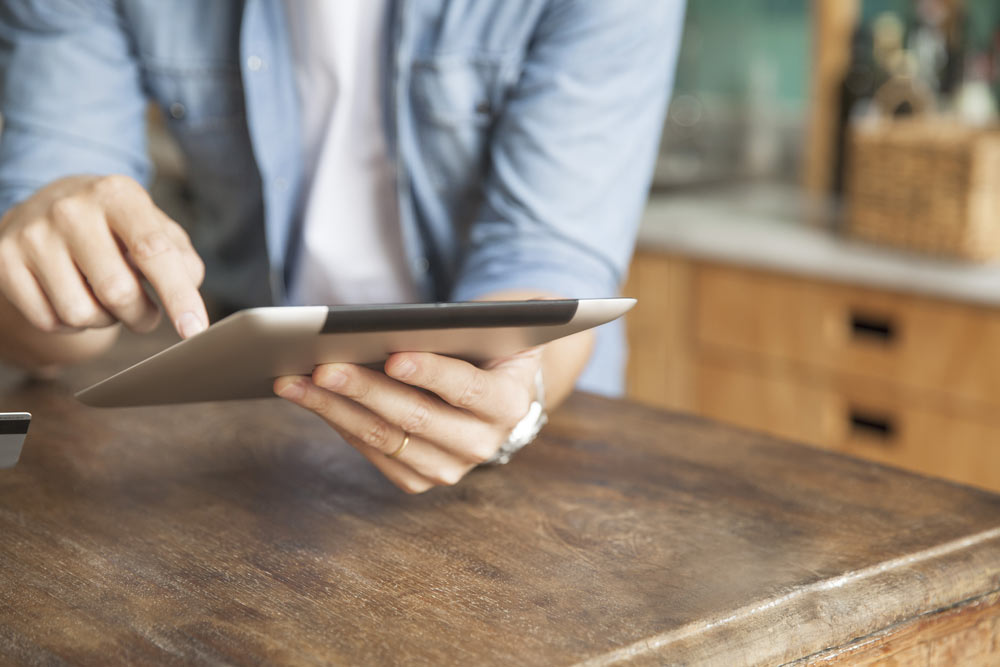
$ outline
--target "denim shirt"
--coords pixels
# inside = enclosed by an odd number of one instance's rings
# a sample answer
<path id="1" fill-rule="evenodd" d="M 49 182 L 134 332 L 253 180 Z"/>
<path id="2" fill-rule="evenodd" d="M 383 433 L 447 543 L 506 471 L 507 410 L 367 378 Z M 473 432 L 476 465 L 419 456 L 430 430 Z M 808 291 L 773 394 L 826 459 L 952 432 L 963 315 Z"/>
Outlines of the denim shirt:
<path id="1" fill-rule="evenodd" d="M 682 25 L 683 0 L 393 0 L 387 22 L 383 120 L 397 174 L 399 211 L 409 268 L 424 300 L 466 300 L 504 289 L 535 289 L 573 298 L 617 295 L 628 265 L 653 166 Z M 297 250 L 300 192 L 303 180 L 298 107 L 282 0 L 3 0 L 0 10 L 0 207 L 2 212 L 48 182 L 75 173 L 124 173 L 148 184 L 151 176 L 145 134 L 147 100 L 160 106 L 184 155 L 196 212 L 192 235 L 209 268 L 204 290 L 237 307 L 283 302 Z M 606 394 L 621 394 L 624 359 L 623 329 L 619 323 L 599 329 L 595 351 L 578 387 Z"/>

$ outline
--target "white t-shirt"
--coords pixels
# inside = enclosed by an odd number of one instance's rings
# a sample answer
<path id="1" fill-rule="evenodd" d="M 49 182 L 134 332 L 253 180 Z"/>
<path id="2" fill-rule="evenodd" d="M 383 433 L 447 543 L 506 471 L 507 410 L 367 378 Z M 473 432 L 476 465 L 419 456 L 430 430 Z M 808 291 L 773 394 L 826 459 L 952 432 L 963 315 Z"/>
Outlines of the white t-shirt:
<path id="1" fill-rule="evenodd" d="M 395 166 L 389 158 L 383 124 L 382 79 L 387 0 L 284 0 L 300 105 L 305 171 L 301 252 L 292 282 L 291 303 L 306 305 L 406 302 L 416 299 L 416 288 L 406 266 L 397 206 Z"/>

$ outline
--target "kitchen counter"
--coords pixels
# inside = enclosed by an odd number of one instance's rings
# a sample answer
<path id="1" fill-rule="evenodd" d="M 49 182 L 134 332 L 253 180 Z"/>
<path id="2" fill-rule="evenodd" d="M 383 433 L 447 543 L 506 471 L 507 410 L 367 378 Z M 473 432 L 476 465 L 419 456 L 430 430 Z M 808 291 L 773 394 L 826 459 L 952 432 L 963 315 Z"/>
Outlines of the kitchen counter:
<path id="1" fill-rule="evenodd" d="M 638 239 L 639 249 L 678 254 L 694 258 L 921 295 L 986 306 L 1000 306 L 1000 262 L 977 264 L 925 256 L 857 241 L 831 231 L 830 212 L 812 202 L 790 187 L 762 185 L 745 185 L 690 193 L 653 194 L 650 199 L 642 221 Z"/>
<path id="2" fill-rule="evenodd" d="M 70 392 L 168 344 L 170 335 L 126 337 L 110 357 L 75 370 L 61 381 L 30 382 L 0 368 L 0 406 L 35 413 L 19 465 L 0 472 L 0 657 L 4 663 L 143 664 L 589 664 L 860 664 L 892 656 L 907 664 L 995 664 L 1000 628 L 1000 496 L 694 418 L 577 393 L 556 412 L 540 438 L 505 467 L 477 470 L 457 486 L 408 497 L 387 482 L 359 454 L 337 442 L 321 419 L 278 400 L 107 410 L 85 408 Z"/>

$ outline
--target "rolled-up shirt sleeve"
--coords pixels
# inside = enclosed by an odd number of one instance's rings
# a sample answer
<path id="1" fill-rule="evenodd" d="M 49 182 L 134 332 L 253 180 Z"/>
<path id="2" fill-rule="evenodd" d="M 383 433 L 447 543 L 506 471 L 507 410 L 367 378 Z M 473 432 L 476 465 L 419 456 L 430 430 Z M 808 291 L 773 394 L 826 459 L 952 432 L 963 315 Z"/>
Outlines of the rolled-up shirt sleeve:
<path id="1" fill-rule="evenodd" d="M 493 131 L 489 152 L 489 168 L 482 207 L 468 234 L 466 253 L 452 297 L 462 301 L 505 289 L 535 289 L 570 297 L 596 297 L 616 295 L 624 278 L 649 185 L 680 38 L 684 3 L 680 0 L 569 1 L 553 2 L 539 20 L 526 61 Z"/>
<path id="2" fill-rule="evenodd" d="M 0 214 L 51 181 L 74 173 L 126 174 L 146 184 L 151 177 L 146 149 L 145 126 L 146 100 L 139 66 L 117 5 L 110 0 L 4 0 L 0 5 L 0 115 L 4 119 L 0 137 Z"/>

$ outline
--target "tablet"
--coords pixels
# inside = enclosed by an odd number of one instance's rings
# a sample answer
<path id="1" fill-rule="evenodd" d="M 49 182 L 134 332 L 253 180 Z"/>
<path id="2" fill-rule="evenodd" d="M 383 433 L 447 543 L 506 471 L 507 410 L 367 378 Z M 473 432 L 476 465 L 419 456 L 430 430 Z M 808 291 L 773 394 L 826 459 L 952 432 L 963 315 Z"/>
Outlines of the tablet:
<path id="1" fill-rule="evenodd" d="M 31 419 L 31 414 L 26 412 L 0 412 L 0 468 L 9 468 L 14 466 L 18 461 Z"/>
<path id="2" fill-rule="evenodd" d="M 618 319 L 636 303 L 632 298 L 603 299 L 507 301 L 355 306 L 262 307 L 240 311 L 212 325 L 203 332 L 178 343 L 76 394 L 81 402 L 98 407 L 117 407 L 273 397 L 273 379 L 285 375 L 309 375 L 319 363 L 346 362 L 380 367 L 391 353 L 406 351 L 432 352 L 479 363 L 505 356 Z"/>

